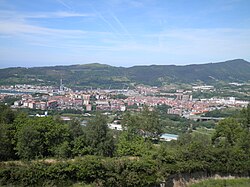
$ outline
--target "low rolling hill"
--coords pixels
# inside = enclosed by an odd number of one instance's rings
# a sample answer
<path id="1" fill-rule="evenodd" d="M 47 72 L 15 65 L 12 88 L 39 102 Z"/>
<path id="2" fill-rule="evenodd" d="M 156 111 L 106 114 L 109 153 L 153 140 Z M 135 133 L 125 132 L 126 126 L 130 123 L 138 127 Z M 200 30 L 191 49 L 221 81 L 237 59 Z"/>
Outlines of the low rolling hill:
<path id="1" fill-rule="evenodd" d="M 90 87 L 97 88 L 121 88 L 132 83 L 144 84 L 158 86 L 163 84 L 176 82 L 181 83 L 193 83 L 202 82 L 206 84 L 212 84 L 217 81 L 232 82 L 246 82 L 250 80 L 250 63 L 242 59 L 237 59 L 228 61 L 215 63 L 186 65 L 185 66 L 165 65 L 135 66 L 127 68 L 121 67 L 117 67 L 101 64 L 89 64 L 79 65 L 61 66 L 41 67 L 25 68 L 21 67 L 0 69 L 0 85 L 13 84 L 29 84 L 52 85 L 58 85 L 61 78 L 62 78 L 67 86 L 78 88 Z"/>

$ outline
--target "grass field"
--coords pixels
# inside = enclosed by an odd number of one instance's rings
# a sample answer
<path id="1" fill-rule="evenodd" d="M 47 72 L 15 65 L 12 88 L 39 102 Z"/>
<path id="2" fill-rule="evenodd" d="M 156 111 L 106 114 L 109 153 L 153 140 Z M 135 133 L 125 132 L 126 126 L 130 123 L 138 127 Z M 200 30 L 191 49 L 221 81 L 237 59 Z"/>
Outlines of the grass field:
<path id="1" fill-rule="evenodd" d="M 250 178 L 241 178 L 239 179 L 210 179 L 194 184 L 193 184 L 189 187 L 250 187 Z"/>

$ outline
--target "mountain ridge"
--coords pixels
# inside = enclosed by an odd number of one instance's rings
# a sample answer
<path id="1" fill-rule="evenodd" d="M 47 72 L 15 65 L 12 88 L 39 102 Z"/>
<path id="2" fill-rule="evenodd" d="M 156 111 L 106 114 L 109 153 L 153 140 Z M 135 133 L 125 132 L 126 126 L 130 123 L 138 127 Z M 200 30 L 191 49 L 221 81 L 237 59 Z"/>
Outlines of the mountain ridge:
<path id="1" fill-rule="evenodd" d="M 202 82 L 206 84 L 212 83 L 216 80 L 219 80 L 227 82 L 246 82 L 250 80 L 250 63 L 242 59 L 235 59 L 221 62 L 201 64 L 179 65 L 154 65 L 144 66 L 146 65 L 127 67 L 117 67 L 99 63 L 79 64 L 64 66 L 55 66 L 37 67 L 27 68 L 21 67 L 0 69 L 0 85 L 9 84 L 37 84 L 35 83 L 57 85 L 60 79 L 63 78 L 64 82 L 67 86 L 82 87 L 110 87 L 111 84 L 113 88 L 121 87 L 134 83 L 159 86 L 173 82 L 190 83 Z"/>

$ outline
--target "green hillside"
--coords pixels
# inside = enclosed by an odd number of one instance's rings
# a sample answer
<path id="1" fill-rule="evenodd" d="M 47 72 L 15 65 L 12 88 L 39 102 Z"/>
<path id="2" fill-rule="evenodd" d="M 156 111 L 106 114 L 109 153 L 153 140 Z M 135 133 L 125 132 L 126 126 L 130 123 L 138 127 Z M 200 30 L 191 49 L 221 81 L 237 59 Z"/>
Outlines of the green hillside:
<path id="1" fill-rule="evenodd" d="M 250 63 L 241 59 L 237 59 L 228 61 L 216 63 L 187 65 L 186 66 L 164 65 L 136 66 L 127 68 L 121 67 L 117 67 L 95 63 L 95 64 L 76 65 L 66 66 L 41 67 L 27 68 L 20 68 L 22 67 L 0 69 L 0 85 L 11 84 L 25 84 L 58 85 L 61 78 L 63 78 L 65 84 L 70 87 L 79 88 L 89 87 L 98 88 L 121 88 L 129 85 L 132 83 L 143 83 L 143 84 L 159 86 L 166 83 L 178 82 L 181 83 L 192 83 L 201 82 L 209 84 L 213 84 L 217 81 L 234 82 L 245 82 L 250 80 Z"/>
<path id="2" fill-rule="evenodd" d="M 169 65 L 171 66 L 162 65 L 142 66 L 132 67 L 128 69 L 129 72 L 133 79 L 139 82 L 151 83 L 153 81 L 155 84 L 165 82 L 163 81 L 169 82 L 174 81 L 186 83 L 194 83 L 198 81 L 201 81 L 205 83 L 211 83 L 217 80 L 222 80 L 228 82 L 235 81 L 239 82 L 246 81 L 250 80 L 250 63 L 244 60 L 239 59 L 228 61 L 224 62 L 194 65 L 180 66 Z"/>

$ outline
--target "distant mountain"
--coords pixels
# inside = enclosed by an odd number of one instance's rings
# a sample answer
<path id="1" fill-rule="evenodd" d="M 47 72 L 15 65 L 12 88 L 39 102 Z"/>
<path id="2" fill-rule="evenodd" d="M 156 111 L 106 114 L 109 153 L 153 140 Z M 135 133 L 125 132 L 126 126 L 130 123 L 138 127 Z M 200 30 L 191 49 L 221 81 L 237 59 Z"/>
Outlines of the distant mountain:
<path id="1" fill-rule="evenodd" d="M 211 84 L 217 81 L 232 82 L 245 82 L 250 80 L 250 63 L 242 59 L 237 59 L 224 62 L 203 64 L 196 64 L 183 66 L 167 65 L 136 66 L 127 68 L 121 67 L 115 67 L 98 63 L 81 65 L 61 66 L 45 67 L 23 68 L 19 67 L 15 68 L 10 68 L 0 69 L 0 85 L 9 84 L 25 84 L 58 85 L 61 78 L 63 79 L 65 84 L 68 86 L 76 88 L 90 87 L 97 88 L 121 88 L 132 83 L 141 83 L 143 84 L 159 86 L 166 83 L 176 82 L 183 83 L 193 83 L 202 82 L 207 84 Z"/>
<path id="2" fill-rule="evenodd" d="M 216 80 L 221 80 L 227 82 L 237 81 L 238 82 L 242 82 L 250 80 L 250 63 L 244 60 L 240 59 L 237 59 L 224 62 L 203 64 L 198 64 L 182 66 L 168 65 L 160 65 L 144 66 L 140 66 L 128 68 L 129 74 L 135 80 L 138 82 L 143 82 L 145 83 L 153 81 L 155 84 L 165 82 L 163 81 L 169 82 L 174 81 L 186 83 L 194 83 L 198 81 L 201 81 L 205 83 L 210 83 Z"/>

